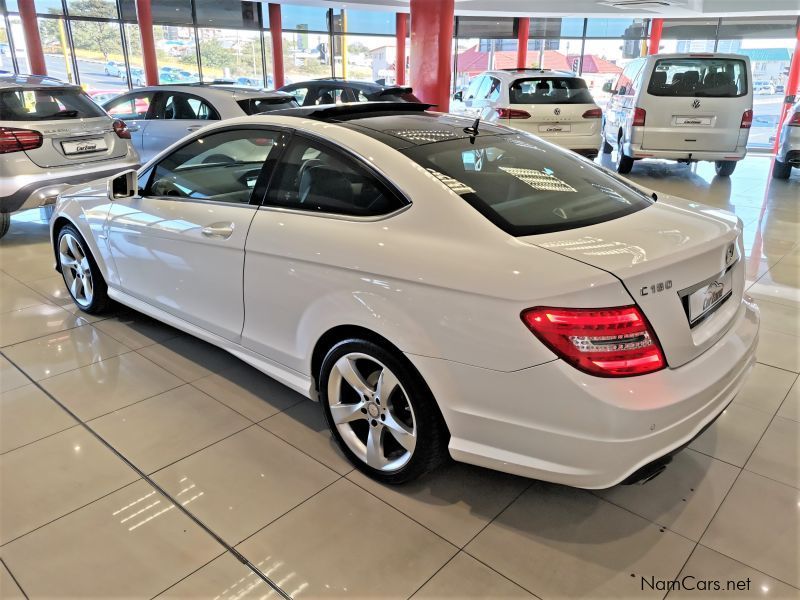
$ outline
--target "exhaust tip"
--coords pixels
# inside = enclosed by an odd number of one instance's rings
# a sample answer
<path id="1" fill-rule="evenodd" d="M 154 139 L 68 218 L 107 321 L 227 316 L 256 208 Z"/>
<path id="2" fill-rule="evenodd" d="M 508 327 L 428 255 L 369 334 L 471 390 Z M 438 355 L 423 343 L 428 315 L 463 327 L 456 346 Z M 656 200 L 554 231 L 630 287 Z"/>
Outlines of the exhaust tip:
<path id="1" fill-rule="evenodd" d="M 621 485 L 643 485 L 653 480 L 666 470 L 667 465 L 672 461 L 672 456 L 664 456 L 640 468 L 623 481 Z"/>

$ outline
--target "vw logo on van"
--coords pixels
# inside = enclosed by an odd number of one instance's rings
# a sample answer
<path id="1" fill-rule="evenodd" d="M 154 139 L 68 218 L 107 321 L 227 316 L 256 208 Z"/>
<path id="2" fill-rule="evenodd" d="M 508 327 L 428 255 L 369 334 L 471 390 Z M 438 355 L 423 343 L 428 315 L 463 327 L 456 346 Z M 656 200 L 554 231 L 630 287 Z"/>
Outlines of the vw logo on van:
<path id="1" fill-rule="evenodd" d="M 556 115 L 560 115 L 561 113 L 561 109 L 557 107 L 557 108 L 554 109 L 554 114 Z"/>
<path id="2" fill-rule="evenodd" d="M 699 99 L 695 99 L 692 103 L 691 106 L 696 109 L 697 109 L 700 107 L 700 103 Z"/>

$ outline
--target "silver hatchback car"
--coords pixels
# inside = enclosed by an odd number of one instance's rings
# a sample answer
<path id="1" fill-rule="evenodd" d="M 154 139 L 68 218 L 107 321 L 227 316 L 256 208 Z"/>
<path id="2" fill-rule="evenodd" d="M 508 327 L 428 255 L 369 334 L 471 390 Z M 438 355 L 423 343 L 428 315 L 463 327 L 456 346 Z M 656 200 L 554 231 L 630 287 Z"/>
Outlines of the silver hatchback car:
<path id="1" fill-rule="evenodd" d="M 53 204 L 57 195 L 70 186 L 110 176 L 122 171 L 138 167 L 140 162 L 125 122 L 111 118 L 86 95 L 80 87 L 42 76 L 0 76 L 0 238 L 9 230 L 11 212 Z"/>
<path id="2" fill-rule="evenodd" d="M 774 162 L 772 176 L 777 179 L 787 179 L 790 177 L 792 168 L 800 168 L 800 101 L 793 105 L 789 110 L 779 135 L 779 146 Z"/>

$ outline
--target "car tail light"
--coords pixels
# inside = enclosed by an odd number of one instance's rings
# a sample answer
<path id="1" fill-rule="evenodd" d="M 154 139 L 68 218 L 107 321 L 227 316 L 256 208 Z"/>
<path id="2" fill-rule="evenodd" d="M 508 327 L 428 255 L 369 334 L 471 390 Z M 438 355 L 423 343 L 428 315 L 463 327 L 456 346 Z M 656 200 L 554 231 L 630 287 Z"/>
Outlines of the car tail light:
<path id="1" fill-rule="evenodd" d="M 654 372 L 666 366 L 665 358 L 658 342 L 645 317 L 635 305 L 615 308 L 595 309 L 578 309 L 537 307 L 524 311 L 521 316 L 524 322 L 535 335 L 558 356 L 578 369 L 589 374 L 606 377 L 624 377 Z"/>
<path id="2" fill-rule="evenodd" d="M 530 118 L 531 114 L 524 110 L 508 108 L 497 108 L 496 110 L 499 118 L 516 119 Z"/>
<path id="3" fill-rule="evenodd" d="M 753 111 L 748 109 L 743 113 L 740 125 L 740 129 L 747 129 L 751 128 L 753 117 Z"/>
<path id="4" fill-rule="evenodd" d="M 131 134 L 125 122 L 121 120 L 115 120 L 112 125 L 114 131 L 119 138 L 124 139 L 131 139 Z"/>
<path id="5" fill-rule="evenodd" d="M 583 113 L 582 117 L 586 119 L 595 118 L 602 118 L 602 110 L 599 108 L 595 108 L 587 110 Z"/>
<path id="6" fill-rule="evenodd" d="M 15 152 L 35 149 L 41 147 L 43 142 L 43 138 L 41 133 L 37 131 L 17 128 L 4 127 L 0 127 L 0 154 L 12 153 Z"/>
<path id="7" fill-rule="evenodd" d="M 788 121 L 788 126 L 800 127 L 800 111 L 796 111 L 791 117 Z"/>
<path id="8" fill-rule="evenodd" d="M 645 109 L 638 107 L 637 106 L 634 110 L 633 122 L 633 126 L 640 127 L 645 126 L 646 118 L 646 113 Z"/>

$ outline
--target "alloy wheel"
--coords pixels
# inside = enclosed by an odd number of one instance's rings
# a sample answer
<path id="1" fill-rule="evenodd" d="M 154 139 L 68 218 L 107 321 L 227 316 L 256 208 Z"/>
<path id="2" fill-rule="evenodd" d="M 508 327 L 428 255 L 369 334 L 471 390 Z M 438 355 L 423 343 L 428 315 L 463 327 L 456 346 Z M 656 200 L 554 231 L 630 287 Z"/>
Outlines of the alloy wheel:
<path id="1" fill-rule="evenodd" d="M 417 442 L 417 427 L 414 412 L 405 390 L 395 374 L 385 364 L 366 354 L 353 352 L 344 355 L 337 360 L 330 372 L 327 397 L 331 418 L 343 440 L 352 453 L 370 467 L 383 472 L 392 472 L 401 469 L 412 459 Z"/>
<path id="2" fill-rule="evenodd" d="M 88 307 L 92 302 L 94 294 L 94 286 L 90 264 L 85 251 L 76 237 L 69 233 L 64 233 L 61 237 L 59 243 L 59 258 L 63 277 L 73 299 L 82 307 Z"/>

